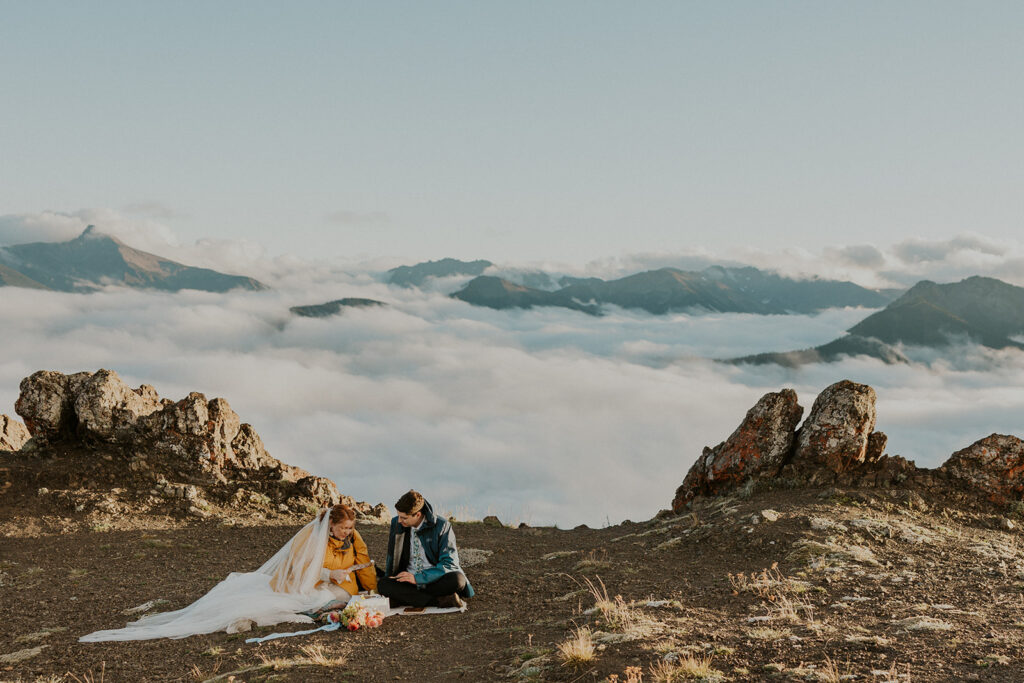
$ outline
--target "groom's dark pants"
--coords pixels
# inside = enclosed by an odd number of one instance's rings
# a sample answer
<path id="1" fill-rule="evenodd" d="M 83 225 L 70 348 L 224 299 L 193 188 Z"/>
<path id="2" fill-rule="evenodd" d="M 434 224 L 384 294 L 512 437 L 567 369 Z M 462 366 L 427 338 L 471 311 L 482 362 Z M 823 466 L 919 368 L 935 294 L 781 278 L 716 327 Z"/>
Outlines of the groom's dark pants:
<path id="1" fill-rule="evenodd" d="M 415 583 L 400 582 L 394 579 L 385 577 L 379 577 L 377 591 L 390 599 L 392 606 L 412 606 L 417 607 L 436 606 L 438 597 L 464 592 L 467 584 L 465 575 L 460 572 L 448 572 L 437 580 L 418 588 Z"/>

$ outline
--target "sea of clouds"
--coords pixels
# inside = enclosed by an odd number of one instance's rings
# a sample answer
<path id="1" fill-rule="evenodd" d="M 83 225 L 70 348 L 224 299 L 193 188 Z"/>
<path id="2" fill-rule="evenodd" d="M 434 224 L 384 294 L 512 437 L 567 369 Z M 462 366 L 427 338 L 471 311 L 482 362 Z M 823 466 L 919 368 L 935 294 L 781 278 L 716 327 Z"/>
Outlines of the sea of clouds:
<path id="1" fill-rule="evenodd" d="M 113 288 L 87 295 L 0 287 L 0 412 L 12 415 L 20 380 L 40 368 L 70 372 L 111 368 L 133 386 L 152 383 L 163 397 L 178 399 L 193 391 L 226 398 L 244 421 L 254 425 L 273 456 L 335 480 L 342 491 L 360 500 L 391 504 L 410 486 L 421 490 L 439 509 L 463 518 L 497 514 L 503 521 L 566 526 L 646 519 L 665 507 L 702 448 L 724 440 L 763 393 L 794 387 L 807 414 L 818 391 L 842 378 L 870 384 L 878 391 L 878 429 L 889 434 L 889 451 L 935 467 L 955 451 L 992 432 L 1019 434 L 1024 404 L 1024 354 L 963 347 L 943 355 L 909 349 L 917 363 L 893 366 L 862 358 L 790 369 L 773 366 L 733 366 L 712 359 L 810 347 L 832 340 L 872 311 L 842 308 L 812 315 L 679 314 L 664 316 L 614 309 L 601 318 L 556 308 L 503 311 L 478 308 L 446 296 L 466 279 L 436 281 L 422 291 L 386 285 L 385 269 L 398 263 L 326 264 L 292 256 L 268 258 L 257 244 L 209 241 L 179 245 L 156 223 L 139 222 L 105 210 L 85 210 L 47 222 L 45 216 L 0 216 L 0 243 L 74 237 L 88 223 L 102 219 L 125 241 L 192 264 L 255 276 L 273 288 L 267 291 L 216 294 L 188 291 L 174 294 Z M 841 247 L 814 256 L 800 251 L 733 254 L 634 255 L 586 265 L 531 264 L 508 267 L 611 277 L 653 267 L 743 263 L 889 286 L 908 285 L 924 276 L 942 282 L 973 274 L 993 275 L 1020 285 L 1024 278 L 1021 246 L 967 236 L 944 242 L 907 241 L 888 249 Z M 354 309 L 323 320 L 290 315 L 290 306 L 320 303 L 344 297 L 364 297 L 387 302 L 387 307 Z"/>

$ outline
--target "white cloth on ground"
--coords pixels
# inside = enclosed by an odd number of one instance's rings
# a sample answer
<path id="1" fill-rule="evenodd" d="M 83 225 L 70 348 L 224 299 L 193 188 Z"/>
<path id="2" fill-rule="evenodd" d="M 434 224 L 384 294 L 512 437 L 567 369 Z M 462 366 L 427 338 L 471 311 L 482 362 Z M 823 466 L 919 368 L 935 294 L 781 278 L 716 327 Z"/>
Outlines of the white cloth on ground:
<path id="1" fill-rule="evenodd" d="M 224 630 L 240 620 L 251 620 L 256 626 L 266 626 L 284 622 L 310 623 L 312 619 L 299 613 L 313 610 L 336 598 L 329 585 L 319 583 L 329 531 L 329 514 L 324 511 L 297 533 L 271 558 L 254 572 L 233 573 L 192 604 L 180 610 L 150 615 L 129 624 L 124 628 L 98 631 L 83 636 L 78 640 L 85 642 L 141 640 L 157 638 L 179 638 Z"/>

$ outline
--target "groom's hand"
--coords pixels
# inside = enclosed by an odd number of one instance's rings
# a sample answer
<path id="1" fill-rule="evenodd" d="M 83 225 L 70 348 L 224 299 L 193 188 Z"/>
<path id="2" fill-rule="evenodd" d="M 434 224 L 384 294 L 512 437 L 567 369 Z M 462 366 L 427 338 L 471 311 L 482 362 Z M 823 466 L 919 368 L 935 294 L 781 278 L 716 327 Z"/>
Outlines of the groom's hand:
<path id="1" fill-rule="evenodd" d="M 415 578 L 413 574 L 407 571 L 404 571 L 393 577 L 396 581 L 416 584 Z"/>

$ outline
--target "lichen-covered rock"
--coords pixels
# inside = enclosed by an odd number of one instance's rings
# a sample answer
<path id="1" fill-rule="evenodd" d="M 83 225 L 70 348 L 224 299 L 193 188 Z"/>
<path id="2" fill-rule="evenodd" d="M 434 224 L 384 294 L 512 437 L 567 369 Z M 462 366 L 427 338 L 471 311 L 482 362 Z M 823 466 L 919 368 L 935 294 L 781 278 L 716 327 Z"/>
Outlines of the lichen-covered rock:
<path id="1" fill-rule="evenodd" d="M 43 442 L 55 440 L 74 432 L 77 422 L 74 413 L 74 399 L 83 383 L 90 377 L 92 373 L 84 372 L 68 375 L 54 371 L 39 371 L 22 380 L 20 387 L 20 394 L 15 405 L 15 410 L 23 419 L 26 427 L 32 436 Z"/>
<path id="2" fill-rule="evenodd" d="M 791 389 L 765 394 L 747 413 L 743 421 L 726 441 L 713 448 L 706 448 L 694 464 L 676 493 L 672 508 L 678 512 L 696 496 L 721 493 L 735 488 L 749 479 L 764 476 L 774 476 L 792 450 L 796 428 L 804 409 L 798 404 L 796 392 Z"/>
<path id="3" fill-rule="evenodd" d="M 882 458 L 887 444 L 888 438 L 886 434 L 882 432 L 872 432 L 868 437 L 865 455 L 865 463 L 873 463 Z"/>
<path id="4" fill-rule="evenodd" d="M 239 431 L 241 423 L 238 415 L 230 407 L 227 401 L 222 398 L 215 398 L 207 403 L 209 420 L 207 427 L 210 451 L 217 460 L 218 464 L 222 466 L 226 463 L 236 464 L 236 459 L 233 451 L 232 444 Z"/>
<path id="5" fill-rule="evenodd" d="M 127 386 L 114 371 L 101 369 L 89 377 L 82 383 L 73 400 L 74 411 L 80 433 L 87 433 L 94 438 L 110 442 L 120 441 L 130 437 L 139 418 L 160 410 L 162 407 L 153 388 L 146 385 L 134 390 Z"/>
<path id="6" fill-rule="evenodd" d="M 940 467 L 940 471 L 952 478 L 984 492 L 989 501 L 999 504 L 1004 504 L 1010 501 L 1024 500 L 1024 441 L 1015 436 L 1009 435 L 992 434 L 955 453 Z"/>
<path id="7" fill-rule="evenodd" d="M 380 524 L 389 523 L 392 516 L 390 509 L 385 504 L 381 503 L 371 506 L 365 503 L 358 503 L 356 507 L 357 517 L 361 522 Z"/>
<path id="8" fill-rule="evenodd" d="M 321 506 L 332 506 L 340 502 L 346 502 L 346 504 L 351 504 L 351 498 L 347 501 L 343 501 L 334 482 L 326 478 L 311 476 L 300 479 L 296 484 L 296 488 L 301 492 L 314 500 Z"/>
<path id="9" fill-rule="evenodd" d="M 807 418 L 799 431 L 792 463 L 795 469 L 809 471 L 824 469 L 838 474 L 865 462 L 869 451 L 869 439 L 875 427 L 876 417 L 875 405 L 876 395 L 873 387 L 844 380 L 825 388 L 817 397 Z M 874 451 L 884 450 L 885 442 L 876 436 L 874 443 Z"/>
<path id="10" fill-rule="evenodd" d="M 235 461 L 240 468 L 254 470 L 279 467 L 281 463 L 268 454 L 260 436 L 250 424 L 244 422 L 239 428 L 236 435 L 230 444 L 235 457 Z"/>
<path id="11" fill-rule="evenodd" d="M 0 422 L 0 449 L 19 448 L 32 436 L 26 447 L 46 448 L 47 442 L 79 438 L 112 444 L 102 458 L 109 461 L 117 454 L 128 460 L 131 481 L 125 481 L 158 502 L 170 491 L 198 491 L 201 486 L 210 500 L 267 511 L 277 510 L 287 500 L 286 510 L 300 511 L 345 502 L 369 520 L 388 513 L 383 506 L 375 507 L 341 495 L 333 482 L 272 458 L 252 426 L 243 423 L 224 398 L 208 399 L 197 391 L 176 402 L 160 398 L 153 387 L 145 384 L 134 390 L 123 383 L 115 371 L 103 370 L 67 375 L 52 371 L 40 371 L 23 380 L 16 408 L 27 424 L 23 426 L 5 417 Z M 200 499 L 176 495 L 185 503 L 197 506 Z"/>
<path id="12" fill-rule="evenodd" d="M 13 419 L 6 415 L 0 414 L 0 451 L 19 451 L 31 436 L 27 428 L 21 423 Z"/>

